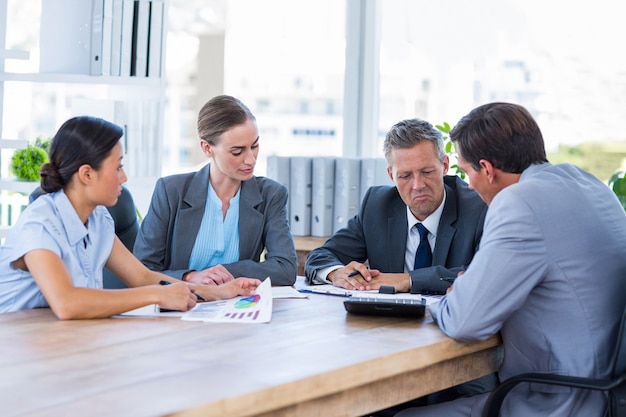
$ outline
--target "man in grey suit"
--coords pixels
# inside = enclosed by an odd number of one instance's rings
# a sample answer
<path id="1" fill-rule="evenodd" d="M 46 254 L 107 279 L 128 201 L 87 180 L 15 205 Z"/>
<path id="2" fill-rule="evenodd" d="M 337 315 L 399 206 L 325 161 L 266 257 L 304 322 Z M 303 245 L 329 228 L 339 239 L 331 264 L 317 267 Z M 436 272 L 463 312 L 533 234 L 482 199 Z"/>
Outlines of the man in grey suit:
<path id="1" fill-rule="evenodd" d="M 570 164 L 551 165 L 547 160 L 541 131 L 529 112 L 521 106 L 507 103 L 492 103 L 478 107 L 461 119 L 451 133 L 459 154 L 459 167 L 468 174 L 471 187 L 477 191 L 489 206 L 480 248 L 466 272 L 456 280 L 451 291 L 429 309 L 435 321 L 446 334 L 461 341 L 481 341 L 500 331 L 504 347 L 504 360 L 498 372 L 502 380 L 521 373 L 538 372 L 607 379 L 611 374 L 610 360 L 626 298 L 626 214 L 611 190 L 595 177 Z M 599 417 L 605 414 L 606 398 L 602 392 L 529 384 L 518 387 L 507 396 L 502 411 L 503 416 Z M 397 416 L 480 416 L 488 393 L 432 406 L 404 410 Z"/>
<path id="2" fill-rule="evenodd" d="M 388 165 L 388 174 L 396 186 L 379 186 L 370 188 L 364 197 L 357 215 L 349 221 L 346 227 L 338 231 L 321 247 L 311 251 L 306 260 L 305 273 L 308 282 L 314 284 L 330 283 L 349 289 L 376 289 L 383 285 L 392 285 L 400 292 L 444 294 L 450 283 L 440 277 L 454 277 L 470 263 L 481 239 L 486 206 L 475 192 L 469 189 L 466 183 L 456 176 L 444 176 L 449 167 L 449 159 L 445 152 L 441 133 L 428 122 L 418 119 L 408 119 L 395 124 L 387 134 L 384 144 L 384 152 Z M 415 260 L 416 252 L 422 240 L 416 230 L 418 224 L 424 225 L 428 235 L 423 243 L 428 243 L 428 252 L 432 252 L 430 266 L 416 268 Z"/>

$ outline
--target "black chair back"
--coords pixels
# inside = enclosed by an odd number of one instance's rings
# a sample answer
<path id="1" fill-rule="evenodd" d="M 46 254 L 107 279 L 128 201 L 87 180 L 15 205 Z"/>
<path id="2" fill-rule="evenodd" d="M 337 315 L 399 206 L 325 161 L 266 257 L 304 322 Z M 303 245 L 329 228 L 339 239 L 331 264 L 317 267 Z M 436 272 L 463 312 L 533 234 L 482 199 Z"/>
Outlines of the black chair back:
<path id="1" fill-rule="evenodd" d="M 605 415 L 609 417 L 626 417 L 626 307 L 623 312 L 611 362 L 613 371 L 611 379 L 602 379 L 543 373 L 526 373 L 514 376 L 502 382 L 490 395 L 486 402 L 481 417 L 498 417 L 503 402 L 508 393 L 517 385 L 523 383 L 537 383 L 564 386 L 580 389 L 603 391 L 608 395 L 609 403 Z"/>
<path id="2" fill-rule="evenodd" d="M 613 370 L 613 379 L 626 374 L 626 308 L 623 314 L 618 336 L 616 348 L 614 353 L 613 362 L 614 365 Z"/>
<path id="3" fill-rule="evenodd" d="M 613 359 L 613 375 L 614 385 L 609 391 L 609 398 L 610 400 L 608 414 L 611 417 L 626 417 L 626 310 L 625 308 L 620 326 L 619 333 Z"/>

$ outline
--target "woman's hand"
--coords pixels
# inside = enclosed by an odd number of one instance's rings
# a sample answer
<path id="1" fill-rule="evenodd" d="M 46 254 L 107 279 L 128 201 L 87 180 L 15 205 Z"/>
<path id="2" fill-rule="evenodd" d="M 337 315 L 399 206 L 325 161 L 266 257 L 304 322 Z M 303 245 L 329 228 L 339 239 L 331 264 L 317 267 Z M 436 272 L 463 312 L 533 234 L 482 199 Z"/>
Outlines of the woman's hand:
<path id="1" fill-rule="evenodd" d="M 194 291 L 203 296 L 208 300 L 212 300 L 229 299 L 238 296 L 245 296 L 254 294 L 256 289 L 261 283 L 261 281 L 257 279 L 247 278 L 237 278 L 221 285 L 201 288 L 201 286 L 197 286 Z"/>
<path id="2" fill-rule="evenodd" d="M 197 298 L 191 290 L 196 288 L 194 285 L 190 285 L 179 281 L 180 282 L 174 282 L 169 285 L 163 285 L 159 286 L 160 292 L 159 296 L 160 300 L 157 304 L 162 308 L 172 310 L 187 311 L 193 308 L 196 304 Z"/>
<path id="3" fill-rule="evenodd" d="M 192 271 L 184 275 L 183 280 L 186 282 L 207 285 L 220 285 L 231 281 L 235 279 L 233 275 L 222 265 L 217 265 L 200 271 Z"/>

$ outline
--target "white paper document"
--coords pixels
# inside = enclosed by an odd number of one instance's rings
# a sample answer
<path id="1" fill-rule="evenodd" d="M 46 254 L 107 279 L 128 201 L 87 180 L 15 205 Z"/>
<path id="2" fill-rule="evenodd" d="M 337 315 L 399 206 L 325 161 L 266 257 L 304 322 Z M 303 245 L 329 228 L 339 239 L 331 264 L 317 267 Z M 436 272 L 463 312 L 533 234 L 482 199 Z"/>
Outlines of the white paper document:
<path id="1" fill-rule="evenodd" d="M 272 300 L 273 298 L 270 278 L 268 276 L 257 288 L 255 294 L 248 296 L 241 296 L 226 300 L 211 302 L 198 303 L 193 309 L 183 314 L 181 320 L 226 323 L 266 323 L 271 320 L 272 310 Z"/>
<path id="2" fill-rule="evenodd" d="M 359 297 L 364 297 L 384 299 L 425 299 L 428 306 L 429 305 L 438 301 L 443 296 L 439 295 L 427 295 L 406 293 L 382 294 L 377 290 L 365 290 L 367 291 L 350 290 L 338 287 L 331 284 L 323 284 L 319 285 L 297 285 L 297 290 L 304 294 L 318 294 L 335 296 L 348 297 L 352 296 Z"/>
<path id="3" fill-rule="evenodd" d="M 157 304 L 151 304 L 126 312 L 122 313 L 116 316 L 125 317 L 181 317 L 185 312 L 179 311 L 172 311 L 162 312 Z"/>
<path id="4" fill-rule="evenodd" d="M 307 294 L 307 293 L 329 295 L 345 296 L 346 297 L 354 295 L 369 295 L 374 293 L 378 293 L 378 290 L 370 290 L 364 291 L 350 290 L 332 285 L 333 284 L 323 284 L 319 285 L 307 285 L 297 286 L 297 290 L 302 293 Z"/>
<path id="5" fill-rule="evenodd" d="M 307 295 L 300 292 L 292 286 L 276 286 L 271 288 L 273 299 L 295 298 L 307 298 Z"/>

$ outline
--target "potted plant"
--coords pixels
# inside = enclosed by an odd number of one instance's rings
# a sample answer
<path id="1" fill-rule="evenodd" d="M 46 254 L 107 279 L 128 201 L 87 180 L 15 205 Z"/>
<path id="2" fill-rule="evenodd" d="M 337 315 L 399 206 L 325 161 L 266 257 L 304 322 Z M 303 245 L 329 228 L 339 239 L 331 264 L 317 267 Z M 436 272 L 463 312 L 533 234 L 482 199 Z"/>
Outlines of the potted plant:
<path id="1" fill-rule="evenodd" d="M 40 181 L 40 167 L 49 160 L 47 151 L 50 144 L 50 139 L 43 139 L 42 137 L 38 137 L 34 144 L 28 144 L 26 148 L 16 150 L 11 158 L 10 169 L 11 173 L 17 177 L 21 181 Z"/>
<path id="2" fill-rule="evenodd" d="M 435 128 L 441 132 L 444 142 L 445 147 L 445 151 L 452 159 L 452 163 L 449 170 L 454 170 L 456 175 L 465 180 L 465 173 L 458 167 L 457 160 L 457 154 L 456 149 L 454 143 L 450 139 L 449 135 L 452 128 L 446 121 L 441 125 L 435 125 Z"/>
<path id="3" fill-rule="evenodd" d="M 626 171 L 617 171 L 611 177 L 608 182 L 609 187 L 611 188 L 618 198 L 620 202 L 626 211 Z"/>

